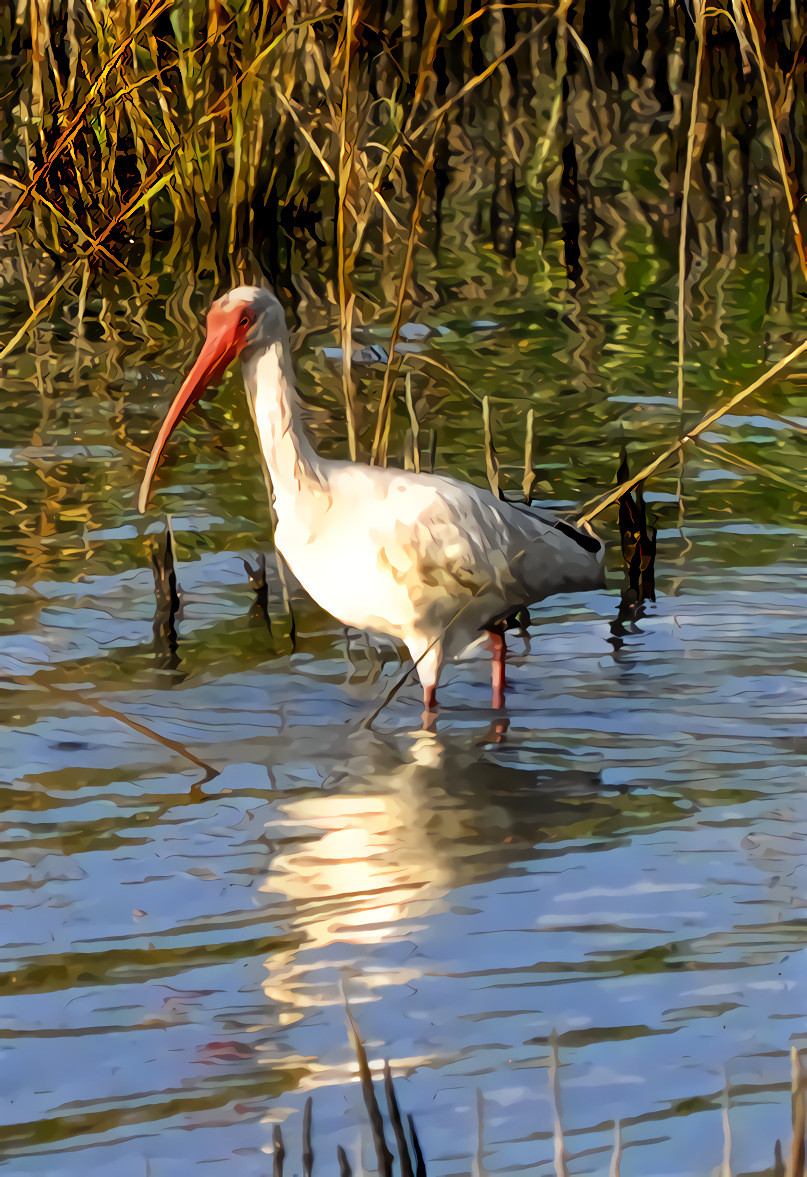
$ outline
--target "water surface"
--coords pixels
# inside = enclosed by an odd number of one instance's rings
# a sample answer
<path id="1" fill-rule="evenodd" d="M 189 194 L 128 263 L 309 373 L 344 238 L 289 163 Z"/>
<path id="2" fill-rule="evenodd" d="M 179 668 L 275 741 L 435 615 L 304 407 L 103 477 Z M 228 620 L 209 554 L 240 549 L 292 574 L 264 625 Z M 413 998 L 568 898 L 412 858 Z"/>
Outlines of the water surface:
<path id="1" fill-rule="evenodd" d="M 414 1115 L 432 1174 L 553 1172 L 552 1058 L 556 1056 L 570 1172 L 606 1173 L 616 1120 L 624 1125 L 623 1173 L 701 1175 L 721 1162 L 727 1099 L 735 1173 L 768 1172 L 776 1138 L 790 1139 L 790 1050 L 805 1038 L 804 687 L 807 668 L 803 498 L 795 490 L 803 468 L 804 383 L 781 384 L 716 427 L 706 447 L 646 490 L 660 533 L 656 601 L 624 605 L 614 516 L 600 520 L 611 549 L 608 587 L 537 607 L 528 637 L 510 634 L 510 687 L 504 716 L 489 711 L 489 670 L 481 657 L 447 668 L 437 729 L 422 731 L 417 687 L 407 683 L 369 731 L 361 727 L 400 669 L 397 650 L 342 629 L 278 576 L 262 479 L 237 376 L 180 431 L 162 470 L 153 512 L 137 517 L 132 500 L 155 429 L 193 349 L 210 286 L 171 274 L 136 316 L 125 290 L 90 308 L 79 333 L 68 301 L 4 365 L 2 595 L 3 852 L 2 1153 L 9 1174 L 266 1174 L 273 1124 L 283 1123 L 293 1172 L 304 1099 L 314 1094 L 314 1145 L 327 1172 L 339 1142 L 357 1162 L 364 1115 L 343 1010 L 347 995 L 375 1060 L 391 1059 L 402 1105 Z M 481 414 L 451 374 L 492 398 L 504 489 L 519 487 L 527 407 L 537 410 L 536 499 L 568 510 L 613 483 L 622 438 L 637 461 L 677 433 L 672 267 L 646 244 L 630 283 L 603 259 L 574 298 L 558 265 L 539 275 L 528 250 L 496 276 L 480 251 L 480 287 L 460 289 L 444 259 L 439 290 L 410 335 L 424 455 L 435 430 L 436 468 L 484 482 Z M 737 258 L 725 282 L 720 333 L 694 322 L 685 421 L 793 346 L 802 324 L 769 306 L 757 263 Z M 344 454 L 334 321 L 312 308 L 295 357 L 320 448 Z M 163 548 L 166 511 L 175 534 L 181 607 L 173 635 L 155 598 L 152 552 Z M 267 614 L 259 609 L 244 569 L 267 554 Z M 23 289 L 7 286 L 4 310 L 10 324 L 25 314 Z M 391 449 L 401 462 L 408 416 L 399 404 Z M 369 402 L 381 369 L 358 368 Z M 384 345 L 383 321 L 358 343 Z"/>

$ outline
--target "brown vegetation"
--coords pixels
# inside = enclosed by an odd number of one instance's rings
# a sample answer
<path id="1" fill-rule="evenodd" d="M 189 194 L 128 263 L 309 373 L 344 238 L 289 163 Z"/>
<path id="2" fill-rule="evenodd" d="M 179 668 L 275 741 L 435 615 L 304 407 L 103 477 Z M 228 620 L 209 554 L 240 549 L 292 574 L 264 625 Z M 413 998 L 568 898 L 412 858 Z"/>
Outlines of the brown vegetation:
<path id="1" fill-rule="evenodd" d="M 264 272 L 294 301 L 314 299 L 338 309 L 345 425 L 351 455 L 386 461 L 394 390 L 404 359 L 394 347 L 408 307 L 420 298 L 417 258 L 440 249 L 447 212 L 459 233 L 486 234 L 504 262 L 524 246 L 523 210 L 546 206 L 556 222 L 570 288 L 584 287 L 588 252 L 602 224 L 620 232 L 603 179 L 610 153 L 637 141 L 637 127 L 622 128 L 613 94 L 628 86 L 653 167 L 670 178 L 668 200 L 649 205 L 639 177 L 624 176 L 621 196 L 654 237 L 678 240 L 678 402 L 684 408 L 686 336 L 693 266 L 749 250 L 750 223 L 769 218 L 778 247 L 795 255 L 784 297 L 792 299 L 793 272 L 807 269 L 798 213 L 804 182 L 806 36 L 797 6 L 745 0 L 636 0 L 484 3 L 480 0 L 404 0 L 370 5 L 364 0 L 228 0 L 140 0 L 100 7 L 80 0 L 24 0 L 0 14 L 3 176 L 8 192 L 0 226 L 8 241 L 17 232 L 30 269 L 30 314 L 0 352 L 6 356 L 60 295 L 85 305 L 88 292 L 111 276 L 117 288 L 154 289 L 155 274 L 179 266 L 222 283 Z M 354 333 L 380 313 L 390 319 L 392 335 L 380 388 L 360 397 L 351 361 Z M 694 439 L 683 428 L 680 437 L 634 481 L 644 478 Z M 619 495 L 606 495 L 585 513 L 590 519 Z M 308 262 L 292 271 L 292 251 Z"/>

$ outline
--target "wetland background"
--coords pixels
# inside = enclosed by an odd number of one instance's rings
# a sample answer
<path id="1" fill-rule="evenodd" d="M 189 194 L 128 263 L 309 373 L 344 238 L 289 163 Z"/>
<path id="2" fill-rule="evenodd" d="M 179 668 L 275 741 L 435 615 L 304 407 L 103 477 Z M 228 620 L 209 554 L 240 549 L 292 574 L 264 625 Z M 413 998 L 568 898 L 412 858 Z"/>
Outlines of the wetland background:
<path id="1" fill-rule="evenodd" d="M 800 238 L 807 17 L 798 3 L 491 4 L 88 3 L 83 0 L 21 0 L 0 10 L 2 493 L 2 935 L 3 1167 L 12 1174 L 267 1173 L 275 1124 L 288 1124 L 289 1169 L 307 1095 L 314 1093 L 314 1147 L 326 1172 L 339 1142 L 358 1168 L 363 1113 L 341 995 L 346 991 L 374 1059 L 390 1058 L 402 1104 L 415 1118 L 430 1174 L 608 1171 L 616 1122 L 623 1124 L 622 1174 L 782 1173 L 791 1134 L 791 1053 L 805 1038 L 804 720 L 804 362 L 725 418 L 644 488 L 658 543 L 655 601 L 625 588 L 615 508 L 596 520 L 612 551 L 608 589 L 537 608 L 528 640 L 514 634 L 506 723 L 487 711 L 487 668 L 476 661 L 448 670 L 437 731 L 420 732 L 417 691 L 404 688 L 370 732 L 359 727 L 399 669 L 395 650 L 344 632 L 278 576 L 262 479 L 237 374 L 185 424 L 164 465 L 152 515 L 137 516 L 133 496 L 158 422 L 198 342 L 200 316 L 222 287 L 265 272 L 288 305 L 299 381 L 321 449 L 449 471 L 571 514 L 612 485 L 624 443 L 635 469 L 803 340 L 805 279 Z M 164 564 L 166 513 L 176 542 L 174 572 Z"/>

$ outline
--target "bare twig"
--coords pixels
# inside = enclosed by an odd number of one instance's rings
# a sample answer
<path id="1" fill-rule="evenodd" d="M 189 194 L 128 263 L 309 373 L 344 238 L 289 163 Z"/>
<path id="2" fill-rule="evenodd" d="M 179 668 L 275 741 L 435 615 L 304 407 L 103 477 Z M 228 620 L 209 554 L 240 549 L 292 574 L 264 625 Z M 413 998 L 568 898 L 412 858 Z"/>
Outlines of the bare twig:
<path id="1" fill-rule="evenodd" d="M 483 420 L 485 457 L 487 478 L 491 491 L 497 498 L 501 497 L 499 481 L 499 464 L 494 444 L 490 405 L 489 399 L 486 395 L 483 399 Z"/>
<path id="2" fill-rule="evenodd" d="M 723 416 L 776 377 L 807 351 L 807 340 L 805 340 L 753 382 L 706 416 L 700 422 L 634 475 L 603 496 L 599 496 L 585 504 L 582 515 L 578 516 L 577 525 L 582 526 L 588 523 L 639 483 L 645 480 Z"/>
<path id="3" fill-rule="evenodd" d="M 684 394 L 684 374 L 686 291 L 686 247 L 691 180 L 698 115 L 698 107 L 705 41 L 704 13 L 706 0 L 700 0 L 697 10 L 696 21 L 697 53 L 695 78 L 692 91 L 690 123 L 687 138 L 687 151 L 683 185 L 680 218 L 678 261 L 678 404 L 679 410 L 683 410 Z"/>

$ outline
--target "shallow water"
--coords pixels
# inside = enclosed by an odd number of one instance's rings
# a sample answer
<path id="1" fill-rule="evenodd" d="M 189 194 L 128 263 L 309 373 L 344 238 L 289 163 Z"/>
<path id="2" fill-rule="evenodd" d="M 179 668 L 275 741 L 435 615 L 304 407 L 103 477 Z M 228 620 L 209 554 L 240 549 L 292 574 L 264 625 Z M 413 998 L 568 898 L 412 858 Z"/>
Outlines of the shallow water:
<path id="1" fill-rule="evenodd" d="M 364 1118 L 343 1008 L 347 996 L 375 1059 L 391 1059 L 401 1102 L 416 1120 L 431 1174 L 553 1172 L 555 1111 L 549 1070 L 555 1054 L 570 1172 L 607 1172 L 615 1120 L 623 1123 L 623 1174 L 703 1174 L 721 1162 L 727 1097 L 735 1174 L 770 1170 L 775 1140 L 790 1138 L 790 1049 L 805 1038 L 804 687 L 807 664 L 803 502 L 788 485 L 803 468 L 804 385 L 782 386 L 717 427 L 710 440 L 770 471 L 769 476 L 699 453 L 647 490 L 660 527 L 656 601 L 620 609 L 622 579 L 612 516 L 601 521 L 612 551 L 607 588 L 536 608 L 528 639 L 511 633 L 510 687 L 503 717 L 489 711 L 488 666 L 476 658 L 447 669 L 436 731 L 420 731 L 418 691 L 408 683 L 369 731 L 360 727 L 399 671 L 397 651 L 343 630 L 291 589 L 291 612 L 272 555 L 266 498 L 236 378 L 182 430 L 163 469 L 154 512 L 141 520 L 131 502 L 152 434 L 196 339 L 193 315 L 209 294 L 201 285 L 176 319 L 155 298 L 136 325 L 94 307 L 77 339 L 70 305 L 5 365 L 2 487 L 10 524 L 2 547 L 3 993 L 0 1015 L 5 1169 L 30 1174 L 267 1173 L 273 1123 L 283 1123 L 293 1172 L 304 1098 L 314 1093 L 314 1145 L 327 1172 L 338 1142 L 357 1160 Z M 526 291 L 517 271 L 492 291 L 439 301 L 419 317 L 431 334 L 411 343 L 495 401 L 503 485 L 519 485 L 526 406 L 538 411 L 538 500 L 567 508 L 611 484 L 623 435 L 637 460 L 677 432 L 672 321 L 663 312 L 648 326 L 647 307 L 672 305 L 669 269 L 629 294 L 605 268 L 583 302 L 565 306 L 557 273 Z M 744 324 L 742 342 L 696 332 L 686 420 L 788 349 L 798 325 L 782 314 L 771 327 L 754 301 L 760 275 L 739 263 L 726 288 L 725 320 Z M 484 480 L 479 418 L 449 376 L 416 373 L 424 430 L 438 429 L 437 468 Z M 343 453 L 333 335 L 323 330 L 300 343 L 296 359 L 321 447 Z M 156 604 L 150 554 L 163 539 L 165 508 L 171 511 L 182 605 L 174 641 Z M 258 609 L 243 566 L 267 552 L 267 617 Z M 23 314 L 21 293 L 6 293 L 7 316 Z M 400 455 L 407 415 L 400 409 L 393 441 Z"/>

